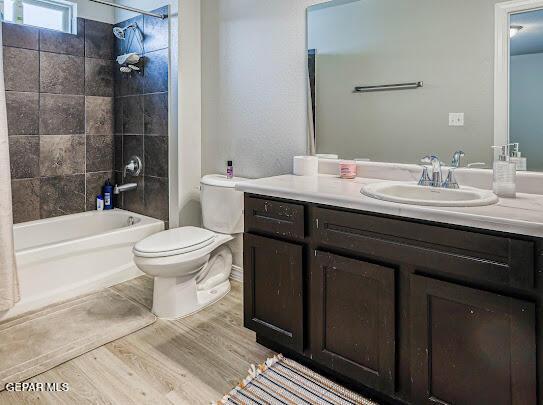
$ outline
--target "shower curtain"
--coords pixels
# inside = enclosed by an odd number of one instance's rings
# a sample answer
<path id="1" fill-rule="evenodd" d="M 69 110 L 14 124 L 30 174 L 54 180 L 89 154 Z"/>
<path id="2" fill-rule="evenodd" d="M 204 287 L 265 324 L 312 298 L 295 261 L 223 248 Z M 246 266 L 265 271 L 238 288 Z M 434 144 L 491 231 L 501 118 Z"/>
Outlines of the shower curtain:
<path id="1" fill-rule="evenodd" d="M 19 290 L 14 248 L 12 205 L 11 182 L 8 135 L 6 103 L 4 79 L 2 46 L 2 31 L 0 28 L 0 311 L 5 311 L 13 307 L 19 300 Z"/>

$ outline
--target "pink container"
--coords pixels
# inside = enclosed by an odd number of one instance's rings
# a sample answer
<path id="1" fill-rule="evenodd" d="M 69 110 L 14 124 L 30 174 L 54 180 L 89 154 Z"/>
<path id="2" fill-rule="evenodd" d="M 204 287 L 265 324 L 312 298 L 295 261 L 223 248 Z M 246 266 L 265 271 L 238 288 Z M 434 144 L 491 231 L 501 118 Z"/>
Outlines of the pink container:
<path id="1" fill-rule="evenodd" d="M 353 179 L 356 177 L 357 171 L 357 167 L 355 162 L 351 161 L 342 161 L 344 162 L 340 162 L 340 177 L 343 179 Z"/>

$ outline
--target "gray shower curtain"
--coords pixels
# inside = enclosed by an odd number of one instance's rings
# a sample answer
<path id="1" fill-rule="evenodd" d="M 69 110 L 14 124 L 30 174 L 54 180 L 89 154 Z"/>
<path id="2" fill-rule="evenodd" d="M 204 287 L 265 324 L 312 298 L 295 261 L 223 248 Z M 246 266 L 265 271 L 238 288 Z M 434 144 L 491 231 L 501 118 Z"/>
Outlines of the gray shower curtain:
<path id="1" fill-rule="evenodd" d="M 4 79 L 2 45 L 2 31 L 0 28 L 0 311 L 4 311 L 12 308 L 19 299 L 19 290 L 14 248 L 12 205 L 11 182 L 9 151 L 6 103 Z"/>

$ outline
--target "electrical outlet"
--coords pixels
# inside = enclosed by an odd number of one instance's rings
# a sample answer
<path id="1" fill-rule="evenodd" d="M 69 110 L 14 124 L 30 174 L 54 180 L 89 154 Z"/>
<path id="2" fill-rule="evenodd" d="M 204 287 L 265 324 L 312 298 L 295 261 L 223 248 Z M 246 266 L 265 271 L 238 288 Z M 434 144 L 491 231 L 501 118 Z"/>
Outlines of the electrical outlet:
<path id="1" fill-rule="evenodd" d="M 449 113 L 449 126 L 464 126 L 464 113 Z"/>

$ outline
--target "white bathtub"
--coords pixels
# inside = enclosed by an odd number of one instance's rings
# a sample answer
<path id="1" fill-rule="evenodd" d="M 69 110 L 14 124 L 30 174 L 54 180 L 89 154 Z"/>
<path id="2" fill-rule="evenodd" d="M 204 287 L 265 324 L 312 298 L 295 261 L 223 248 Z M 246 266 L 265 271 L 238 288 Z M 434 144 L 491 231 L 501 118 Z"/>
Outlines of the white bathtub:
<path id="1" fill-rule="evenodd" d="M 21 300 L 10 311 L 0 312 L 0 321 L 13 317 L 25 312 L 37 309 L 50 304 L 126 281 L 142 274 L 133 263 L 132 247 L 137 241 L 164 229 L 164 222 L 123 210 L 101 211 L 95 211 L 18 224 L 14 226 L 15 244 L 21 295 Z M 134 224 L 128 225 L 132 219 Z"/>

